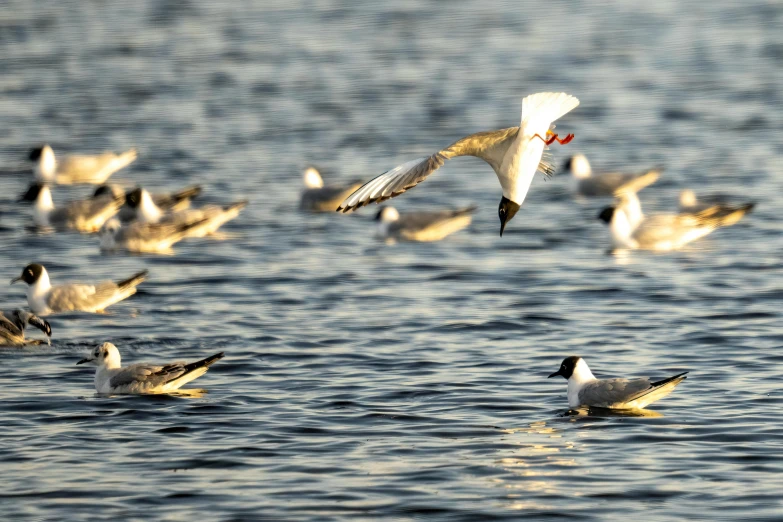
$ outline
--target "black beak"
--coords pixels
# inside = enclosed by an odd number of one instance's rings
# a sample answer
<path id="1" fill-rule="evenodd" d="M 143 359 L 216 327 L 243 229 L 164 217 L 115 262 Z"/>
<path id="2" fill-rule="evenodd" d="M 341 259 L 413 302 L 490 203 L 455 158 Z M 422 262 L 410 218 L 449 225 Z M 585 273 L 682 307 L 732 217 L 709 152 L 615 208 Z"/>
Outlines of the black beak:
<path id="1" fill-rule="evenodd" d="M 596 218 L 608 224 L 611 223 L 615 211 L 615 207 L 605 207 L 599 214 Z"/>
<path id="2" fill-rule="evenodd" d="M 11 280 L 10 283 L 12 285 L 20 281 L 22 281 L 22 277 L 20 276 L 21 277 L 17 277 Z"/>
<path id="3" fill-rule="evenodd" d="M 558 371 L 549 375 L 548 378 L 550 378 L 558 376 L 562 376 L 562 374 L 559 369 Z"/>
<path id="4" fill-rule="evenodd" d="M 501 224 L 500 231 L 500 236 L 502 237 L 504 231 L 507 223 L 513 218 L 520 208 L 520 205 L 503 196 L 499 206 L 499 216 Z"/>
<path id="5" fill-rule="evenodd" d="M 91 359 L 85 358 L 75 363 L 78 365 L 90 362 L 93 360 Z"/>

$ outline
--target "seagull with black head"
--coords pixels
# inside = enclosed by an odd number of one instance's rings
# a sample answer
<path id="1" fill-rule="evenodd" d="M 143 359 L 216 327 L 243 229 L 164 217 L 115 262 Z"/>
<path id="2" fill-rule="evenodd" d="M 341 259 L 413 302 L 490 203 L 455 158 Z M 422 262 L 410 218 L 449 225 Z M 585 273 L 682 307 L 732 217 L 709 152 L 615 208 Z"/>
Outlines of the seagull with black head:
<path id="1" fill-rule="evenodd" d="M 598 379 L 593 375 L 585 360 L 578 356 L 570 356 L 563 360 L 558 371 L 550 374 L 549 378 L 561 376 L 568 381 L 567 395 L 569 408 L 577 408 L 581 406 L 614 409 L 640 409 L 670 394 L 679 383 L 686 379 L 687 371 L 662 380 L 653 382 L 647 378 L 627 379 L 622 378 Z"/>
<path id="2" fill-rule="evenodd" d="M 536 171 L 540 171 L 546 175 L 553 175 L 555 170 L 550 163 L 541 160 L 545 146 L 556 141 L 564 145 L 572 139 L 573 134 L 561 139 L 550 131 L 552 123 L 579 105 L 579 99 L 562 92 L 542 92 L 525 97 L 522 102 L 522 117 L 520 126 L 469 135 L 430 156 L 410 161 L 386 172 L 366 183 L 343 201 L 337 210 L 344 212 L 352 211 L 373 202 L 381 202 L 399 195 L 423 181 L 444 164 L 446 160 L 460 156 L 473 156 L 482 159 L 492 167 L 502 187 L 502 196 L 498 209 L 501 237 L 507 224 L 516 215 L 526 196 Z"/>

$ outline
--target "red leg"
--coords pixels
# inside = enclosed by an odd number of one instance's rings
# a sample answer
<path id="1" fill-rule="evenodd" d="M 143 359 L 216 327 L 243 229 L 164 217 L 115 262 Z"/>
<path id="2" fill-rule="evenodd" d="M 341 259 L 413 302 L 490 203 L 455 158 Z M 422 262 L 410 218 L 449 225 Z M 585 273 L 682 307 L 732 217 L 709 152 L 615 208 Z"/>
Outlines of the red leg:
<path id="1" fill-rule="evenodd" d="M 564 145 L 568 144 L 569 143 L 573 140 L 574 136 L 574 134 L 568 134 L 566 137 L 561 139 L 556 136 L 558 135 L 555 135 L 556 140 L 559 144 Z"/>
<path id="2" fill-rule="evenodd" d="M 537 137 L 543 141 L 546 145 L 550 145 L 551 144 L 557 139 L 557 135 L 552 133 L 552 137 L 548 139 L 544 139 L 544 138 L 537 134 L 536 134 L 532 137 Z"/>
<path id="3" fill-rule="evenodd" d="M 537 137 L 543 141 L 547 146 L 550 145 L 556 141 L 562 145 L 568 144 L 574 138 L 574 134 L 569 134 L 564 138 L 559 138 L 558 134 L 553 133 L 549 130 L 546 135 L 550 136 L 547 140 L 536 133 L 533 137 Z"/>

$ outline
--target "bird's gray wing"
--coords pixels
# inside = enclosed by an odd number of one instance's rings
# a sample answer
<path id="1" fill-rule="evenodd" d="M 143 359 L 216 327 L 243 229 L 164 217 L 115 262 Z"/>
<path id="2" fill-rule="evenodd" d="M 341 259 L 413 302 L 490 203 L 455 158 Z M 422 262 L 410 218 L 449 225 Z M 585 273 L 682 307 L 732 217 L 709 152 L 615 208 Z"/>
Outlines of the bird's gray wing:
<path id="1" fill-rule="evenodd" d="M 321 188 L 309 189 L 305 190 L 302 194 L 300 208 L 307 209 L 325 207 L 333 207 L 326 210 L 335 211 L 342 201 L 363 185 L 363 182 L 353 182 L 348 185 L 328 185 Z"/>
<path id="2" fill-rule="evenodd" d="M 75 283 L 56 286 L 50 292 L 47 305 L 55 312 L 76 311 L 90 309 L 104 302 L 111 297 L 118 291 L 118 287 L 116 283 L 109 281 L 105 281 L 95 285 Z"/>
<path id="3" fill-rule="evenodd" d="M 119 154 L 111 152 L 107 152 L 97 155 L 72 155 L 64 157 L 58 162 L 57 169 L 57 174 L 65 177 L 70 178 L 71 182 L 83 182 L 95 181 L 95 176 L 102 173 L 102 177 L 106 177 L 108 173 L 114 172 L 128 165 L 136 159 L 137 153 L 135 149 L 131 149 L 127 151 Z"/>
<path id="4" fill-rule="evenodd" d="M 65 222 L 75 222 L 81 220 L 87 220 L 105 214 L 118 211 L 124 200 L 124 196 L 117 198 L 110 195 L 106 195 L 91 199 L 71 202 L 66 206 L 53 210 L 50 216 L 50 220 L 54 223 Z"/>
<path id="5" fill-rule="evenodd" d="M 599 174 L 585 179 L 583 185 L 584 191 L 590 193 L 587 195 L 612 195 L 615 190 L 635 178 L 635 174 L 615 172 L 608 172 Z"/>
<path id="6" fill-rule="evenodd" d="M 612 405 L 626 403 L 633 400 L 651 389 L 651 384 L 648 378 L 633 379 L 633 380 L 619 378 L 599 380 L 586 384 L 579 393 L 580 402 L 584 405 L 600 407 L 611 407 Z"/>
<path id="7" fill-rule="evenodd" d="M 152 196 L 153 202 L 160 208 L 164 210 L 170 210 L 178 207 L 184 203 L 185 205 L 182 209 L 186 208 L 190 200 L 200 195 L 202 190 L 201 186 L 192 186 L 179 191 L 170 193 L 156 194 Z"/>
<path id="8" fill-rule="evenodd" d="M 173 223 L 165 222 L 154 224 L 147 224 L 135 222 L 122 227 L 116 234 L 115 240 L 119 242 L 136 241 L 163 241 L 182 233 L 183 225 Z"/>
<path id="9" fill-rule="evenodd" d="M 182 375 L 186 371 L 184 362 L 176 362 L 162 366 L 140 363 L 124 367 L 110 378 L 109 383 L 112 388 L 134 385 L 141 385 L 152 388 L 163 385 L 172 380 Z"/>
<path id="10" fill-rule="evenodd" d="M 678 244 L 687 237 L 702 230 L 707 231 L 717 226 L 717 221 L 700 218 L 698 214 L 683 213 L 681 214 L 663 214 L 651 216 L 644 219 L 633 233 L 633 237 L 641 247 L 650 246 L 660 243 L 669 242 L 673 244 Z"/>
<path id="11" fill-rule="evenodd" d="M 475 206 L 457 210 L 430 211 L 414 212 L 404 214 L 400 218 L 392 227 L 394 229 L 412 231 L 420 231 L 458 217 L 472 213 L 475 210 Z"/>
<path id="12" fill-rule="evenodd" d="M 517 138 L 519 126 L 493 131 L 476 133 L 461 139 L 449 146 L 430 156 L 413 160 L 398 166 L 380 175 L 366 183 L 343 201 L 337 211 L 348 212 L 354 210 L 373 202 L 381 202 L 401 194 L 421 182 L 443 165 L 446 160 L 460 156 L 473 156 L 483 159 L 497 171 L 499 167 L 498 160 L 503 156 L 497 153 L 498 148 Z M 541 161 L 537 169 L 550 176 L 554 171 L 554 167 L 546 161 Z"/>

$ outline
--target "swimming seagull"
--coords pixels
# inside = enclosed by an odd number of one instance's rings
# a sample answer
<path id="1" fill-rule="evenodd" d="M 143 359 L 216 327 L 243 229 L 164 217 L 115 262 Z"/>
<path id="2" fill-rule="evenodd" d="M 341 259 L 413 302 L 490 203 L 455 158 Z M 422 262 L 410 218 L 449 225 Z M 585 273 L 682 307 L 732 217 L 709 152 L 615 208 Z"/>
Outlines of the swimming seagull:
<path id="1" fill-rule="evenodd" d="M 122 367 L 120 354 L 116 346 L 111 343 L 106 342 L 92 350 L 87 357 L 77 362 L 76 365 L 88 363 L 97 366 L 94 380 L 96 391 L 100 394 L 154 394 L 171 392 L 176 390 L 206 373 L 209 367 L 225 355 L 221 352 L 193 363 L 177 362 L 161 365 L 155 365 L 140 363 Z"/>
<path id="2" fill-rule="evenodd" d="M 362 180 L 354 180 L 347 184 L 338 185 L 336 184 L 325 186 L 321 175 L 317 169 L 313 167 L 308 167 L 304 172 L 304 180 L 305 190 L 302 192 L 300 202 L 300 210 L 315 212 L 331 212 L 337 210 L 343 200 L 363 185 Z"/>
<path id="3" fill-rule="evenodd" d="M 132 163 L 137 157 L 137 152 L 134 148 L 119 154 L 108 152 L 97 155 L 76 155 L 66 156 L 58 162 L 51 147 L 46 144 L 41 147 L 32 149 L 29 155 L 30 161 L 34 162 L 34 176 L 37 181 L 61 184 L 102 184 L 114 173 Z"/>
<path id="4" fill-rule="evenodd" d="M 190 208 L 191 200 L 199 196 L 202 190 L 201 186 L 196 185 L 172 192 L 151 194 L 151 197 L 156 206 L 165 212 L 174 212 Z M 108 194 L 125 198 L 126 194 L 124 190 L 119 185 L 111 184 L 103 184 L 96 188 L 93 194 L 93 200 Z M 127 205 L 124 205 L 120 210 L 118 217 L 123 221 L 129 221 L 135 219 L 135 210 Z"/>
<path id="5" fill-rule="evenodd" d="M 471 214 L 475 211 L 476 207 L 472 206 L 460 209 L 424 212 L 409 212 L 401 215 L 396 209 L 390 206 L 385 206 L 380 209 L 375 218 L 378 223 L 379 236 L 389 239 L 399 239 L 411 241 L 439 241 L 447 236 L 468 226 L 472 220 Z"/>
<path id="6" fill-rule="evenodd" d="M 213 234 L 225 223 L 237 217 L 242 209 L 247 205 L 247 200 L 241 200 L 230 205 L 223 207 L 216 205 L 208 205 L 198 208 L 179 211 L 168 214 L 155 204 L 149 192 L 142 188 L 138 188 L 128 194 L 126 200 L 128 205 L 134 209 L 137 221 L 141 223 L 155 223 L 181 225 L 200 222 L 199 226 L 189 228 L 187 237 L 202 237 L 206 235 Z"/>
<path id="7" fill-rule="evenodd" d="M 135 294 L 137 286 L 146 279 L 148 271 L 144 270 L 120 282 L 104 281 L 94 284 L 74 283 L 52 286 L 46 269 L 41 264 L 29 264 L 23 270 L 20 276 L 11 280 L 11 285 L 21 280 L 28 285 L 27 294 L 28 304 L 33 313 L 43 316 L 58 313 L 78 311 L 96 313 L 101 313 L 108 307 Z"/>
<path id="8" fill-rule="evenodd" d="M 569 408 L 576 408 L 582 406 L 615 409 L 640 409 L 664 397 L 673 391 L 676 386 L 685 379 L 687 371 L 659 381 L 651 382 L 648 378 L 628 379 L 619 378 L 607 379 L 596 379 L 590 370 L 585 360 L 577 356 L 572 356 L 564 359 L 558 371 L 548 377 L 563 376 L 568 382 L 567 394 Z"/>
<path id="9" fill-rule="evenodd" d="M 679 208 L 681 212 L 697 212 L 705 210 L 711 207 L 717 206 L 725 209 L 732 206 L 732 201 L 736 201 L 734 197 L 724 194 L 715 194 L 704 196 L 698 198 L 692 189 L 685 189 L 680 192 L 679 199 Z"/>
<path id="10" fill-rule="evenodd" d="M 44 183 L 34 183 L 29 188 L 20 198 L 20 202 L 33 202 L 33 219 L 36 226 L 44 228 L 51 227 L 60 230 L 70 229 L 85 233 L 98 232 L 105 222 L 119 211 L 125 200 L 124 195 L 115 196 L 108 194 L 90 200 L 73 201 L 60 208 L 56 208 L 53 202 L 50 187 Z"/>
<path id="11" fill-rule="evenodd" d="M 647 217 L 643 216 L 638 198 L 627 194 L 618 200 L 615 206 L 605 207 L 597 217 L 609 225 L 614 249 L 643 249 L 657 251 L 667 251 L 676 250 L 691 242 L 708 235 L 717 228 L 735 224 L 755 206 L 751 203 L 737 206 L 717 205 L 695 213 L 661 214 Z"/>
<path id="12" fill-rule="evenodd" d="M 618 189 L 640 177 L 653 177 L 657 180 L 662 170 L 660 167 L 641 172 L 634 173 L 612 172 L 607 172 L 594 174 L 586 157 L 582 154 L 578 154 L 569 158 L 565 163 L 563 169 L 572 173 L 573 177 L 578 180 L 577 191 L 579 195 L 589 197 L 612 196 Z"/>
<path id="13" fill-rule="evenodd" d="M 14 346 L 18 347 L 43 344 L 42 340 L 26 340 L 24 334 L 27 324 L 34 326 L 42 331 L 47 337 L 47 342 L 51 345 L 51 327 L 47 321 L 29 312 L 19 309 L 15 309 L 8 317 L 0 310 L 0 346 Z"/>
<path id="14" fill-rule="evenodd" d="M 100 247 L 102 251 L 107 252 L 123 251 L 141 253 L 171 253 L 171 247 L 176 243 L 187 237 L 191 230 L 201 226 L 206 220 L 175 224 L 130 222 L 124 225 L 116 218 L 112 218 L 103 227 L 100 232 Z"/>
<path id="15" fill-rule="evenodd" d="M 501 225 L 500 230 L 501 237 L 507 223 L 514 217 L 524 200 L 537 169 L 548 176 L 554 174 L 554 166 L 542 160 L 545 143 L 551 143 L 558 135 L 547 141 L 551 124 L 580 104 L 578 99 L 565 93 L 544 92 L 525 97 L 522 102 L 522 117 L 521 126 L 474 134 L 461 139 L 431 156 L 410 161 L 392 169 L 368 182 L 347 198 L 339 207 L 337 211 L 348 212 L 373 202 L 380 202 L 398 195 L 420 183 L 451 158 L 469 155 L 483 159 L 493 168 L 501 185 L 503 194 L 498 211 Z M 560 141 L 568 143 L 570 136 Z"/>

